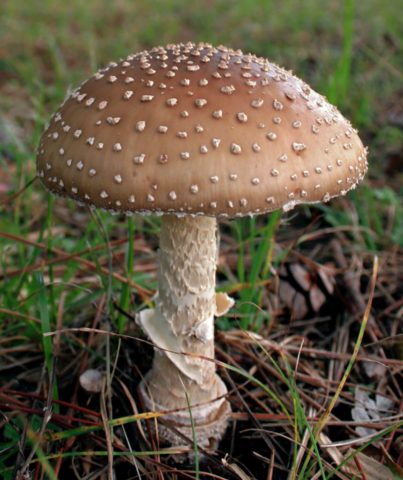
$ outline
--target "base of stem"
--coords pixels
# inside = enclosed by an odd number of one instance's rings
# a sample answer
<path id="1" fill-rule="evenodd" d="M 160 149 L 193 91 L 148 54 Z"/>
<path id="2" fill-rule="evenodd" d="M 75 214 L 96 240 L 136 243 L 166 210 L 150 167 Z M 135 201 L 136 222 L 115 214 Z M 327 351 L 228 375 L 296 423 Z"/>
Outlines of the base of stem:
<path id="1" fill-rule="evenodd" d="M 192 446 L 195 439 L 198 446 L 209 451 L 214 451 L 223 436 L 228 425 L 231 411 L 230 405 L 224 396 L 227 394 L 227 388 L 221 379 L 215 374 L 217 398 L 207 403 L 193 406 L 187 404 L 185 396 L 184 401 L 184 405 L 178 406 L 176 410 L 172 411 L 172 404 L 165 405 L 154 401 L 147 376 L 139 385 L 138 390 L 145 411 L 161 412 L 166 411 L 170 412 L 159 419 L 150 421 L 151 430 L 159 439 L 160 443 L 172 446 L 179 446 L 183 445 Z"/>

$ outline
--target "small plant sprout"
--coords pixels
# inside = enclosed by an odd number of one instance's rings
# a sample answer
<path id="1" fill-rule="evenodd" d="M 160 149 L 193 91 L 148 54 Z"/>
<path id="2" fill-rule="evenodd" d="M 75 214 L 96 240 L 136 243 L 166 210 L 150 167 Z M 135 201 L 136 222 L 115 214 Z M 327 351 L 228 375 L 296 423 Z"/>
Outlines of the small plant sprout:
<path id="1" fill-rule="evenodd" d="M 217 256 L 217 218 L 251 216 L 279 209 L 287 211 L 301 203 L 325 202 L 354 188 L 363 178 L 367 169 L 366 150 L 353 127 L 327 100 L 294 75 L 262 58 L 224 47 L 189 43 L 156 48 L 131 55 L 100 70 L 71 94 L 53 116 L 40 141 L 37 159 L 38 176 L 50 191 L 96 208 L 117 212 L 163 215 L 158 256 L 158 291 L 154 307 L 138 314 L 138 323 L 156 347 L 153 365 L 138 389 L 146 409 L 172 411 L 158 427 L 160 438 L 172 444 L 180 444 L 184 442 L 171 427 L 190 438 L 194 433 L 199 446 L 214 449 L 226 429 L 230 413 L 226 386 L 217 374 L 214 359 L 214 317 L 226 313 L 234 301 L 214 291 Z"/>

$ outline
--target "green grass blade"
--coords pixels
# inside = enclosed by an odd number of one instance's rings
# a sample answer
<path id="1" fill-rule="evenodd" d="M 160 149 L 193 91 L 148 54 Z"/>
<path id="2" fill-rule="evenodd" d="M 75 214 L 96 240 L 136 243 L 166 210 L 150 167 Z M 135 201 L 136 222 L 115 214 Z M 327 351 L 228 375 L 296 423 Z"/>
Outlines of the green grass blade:
<path id="1" fill-rule="evenodd" d="M 127 222 L 128 228 L 128 239 L 126 261 L 127 277 L 129 281 L 132 277 L 134 266 L 134 235 L 135 231 L 134 226 L 134 222 L 132 218 L 128 218 Z M 130 300 L 130 284 L 128 283 L 122 285 L 121 296 L 119 305 L 122 310 L 127 312 L 129 310 Z M 118 330 L 119 333 L 124 333 L 125 327 L 127 320 L 126 316 L 120 313 L 117 320 Z"/>
<path id="2" fill-rule="evenodd" d="M 272 256 L 274 234 L 279 222 L 281 216 L 281 212 L 277 211 L 271 214 L 266 226 L 263 231 L 262 238 L 253 256 L 251 253 L 252 263 L 250 273 L 247 279 L 248 287 L 242 290 L 240 294 L 241 305 L 239 310 L 242 316 L 241 321 L 241 328 L 246 330 L 251 327 L 256 309 L 252 304 L 259 304 L 263 287 L 257 286 L 260 281 L 266 278 L 269 272 Z M 256 243 L 257 233 L 253 224 L 251 231 L 251 235 L 249 239 L 251 246 Z"/>
<path id="3" fill-rule="evenodd" d="M 34 272 L 33 277 L 34 283 L 36 288 L 38 292 L 38 304 L 39 317 L 41 321 L 42 342 L 46 365 L 49 373 L 52 368 L 53 351 L 53 347 L 52 338 L 45 334 L 51 331 L 48 304 L 46 292 L 46 288 L 44 283 L 43 272 Z"/>
<path id="4" fill-rule="evenodd" d="M 192 433 L 193 446 L 194 456 L 194 462 L 195 468 L 196 480 L 200 480 L 200 463 L 199 452 L 198 448 L 196 431 L 195 426 L 188 395 L 186 391 L 185 392 L 186 400 L 188 408 L 191 425 Z"/>
<path id="5" fill-rule="evenodd" d="M 345 105 L 348 96 L 348 92 L 351 82 L 351 70 L 353 47 L 354 23 L 355 0 L 344 0 L 343 5 L 343 45 L 341 58 L 335 71 L 329 88 L 328 95 L 329 101 L 336 104 Z"/>

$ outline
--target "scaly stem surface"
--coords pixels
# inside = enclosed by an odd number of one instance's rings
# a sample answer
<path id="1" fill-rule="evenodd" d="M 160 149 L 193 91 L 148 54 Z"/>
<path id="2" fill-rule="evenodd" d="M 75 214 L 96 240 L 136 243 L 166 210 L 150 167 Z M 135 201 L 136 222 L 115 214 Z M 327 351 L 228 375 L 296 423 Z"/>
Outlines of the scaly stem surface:
<path id="1" fill-rule="evenodd" d="M 142 311 L 138 318 L 140 324 L 156 347 L 153 366 L 140 386 L 140 392 L 148 410 L 182 410 L 164 417 L 173 426 L 191 438 L 192 434 L 188 403 L 189 402 L 196 428 L 196 434 L 199 445 L 207 447 L 217 443 L 225 430 L 230 409 L 224 396 L 228 390 L 216 373 L 214 358 L 214 317 L 216 310 L 215 280 L 217 256 L 217 223 L 215 217 L 187 217 L 164 216 L 162 222 L 158 260 L 158 277 L 159 287 L 155 309 Z M 168 427 L 159 425 L 159 435 L 172 444 L 184 443 Z"/>

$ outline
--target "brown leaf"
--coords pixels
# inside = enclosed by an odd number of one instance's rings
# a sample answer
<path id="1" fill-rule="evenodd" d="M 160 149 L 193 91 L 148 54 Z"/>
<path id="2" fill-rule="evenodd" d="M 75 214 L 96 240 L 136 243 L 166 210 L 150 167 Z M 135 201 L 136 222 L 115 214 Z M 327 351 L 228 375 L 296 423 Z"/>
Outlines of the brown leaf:
<path id="1" fill-rule="evenodd" d="M 368 393 L 357 386 L 355 390 L 355 405 L 351 411 L 351 415 L 354 421 L 361 422 L 367 422 L 373 420 L 379 420 L 383 417 L 388 416 L 393 405 L 393 401 L 382 395 L 376 394 L 375 400 L 371 399 Z M 376 430 L 370 428 L 357 426 L 355 430 L 360 437 L 364 437 L 376 433 Z"/>
<path id="2" fill-rule="evenodd" d="M 299 264 L 298 263 L 294 263 L 289 265 L 289 269 L 291 274 L 293 278 L 304 291 L 308 292 L 312 284 L 312 280 L 308 271 Z"/>
<path id="3" fill-rule="evenodd" d="M 308 306 L 304 295 L 294 289 L 294 288 L 291 284 L 284 280 L 280 280 L 278 293 L 280 298 L 283 303 L 291 312 L 293 319 L 299 320 L 305 317 L 308 312 Z"/>
<path id="4" fill-rule="evenodd" d="M 384 465 L 375 459 L 353 449 L 351 449 L 344 455 L 337 446 L 331 446 L 331 440 L 324 434 L 320 432 L 320 442 L 327 445 L 325 450 L 333 460 L 338 467 L 342 463 L 341 470 L 342 472 L 349 475 L 349 478 L 353 478 L 369 480 L 394 480 L 395 478 L 392 472 Z M 345 462 L 345 459 L 350 456 L 354 457 Z"/>
<path id="5" fill-rule="evenodd" d="M 367 480 L 395 480 L 394 476 L 390 469 L 372 457 L 370 457 L 360 452 L 354 454 L 354 459 L 349 461 L 342 469 L 344 472 L 352 474 L 357 476 L 357 478 L 364 478 Z M 348 451 L 348 455 L 353 453 L 356 451 L 351 449 Z"/>
<path id="6" fill-rule="evenodd" d="M 312 286 L 309 292 L 309 298 L 312 308 L 316 314 L 317 311 L 318 312 L 326 300 L 326 296 L 324 294 L 317 285 L 312 285 Z"/>
<path id="7" fill-rule="evenodd" d="M 365 360 L 362 364 L 366 374 L 370 379 L 380 380 L 386 375 L 387 371 L 387 366 L 379 362 L 375 362 L 373 361 L 369 362 Z"/>
<path id="8" fill-rule="evenodd" d="M 325 289 L 330 296 L 334 293 L 335 279 L 335 273 L 330 267 L 322 266 L 320 265 L 317 270 L 317 273 Z"/>

